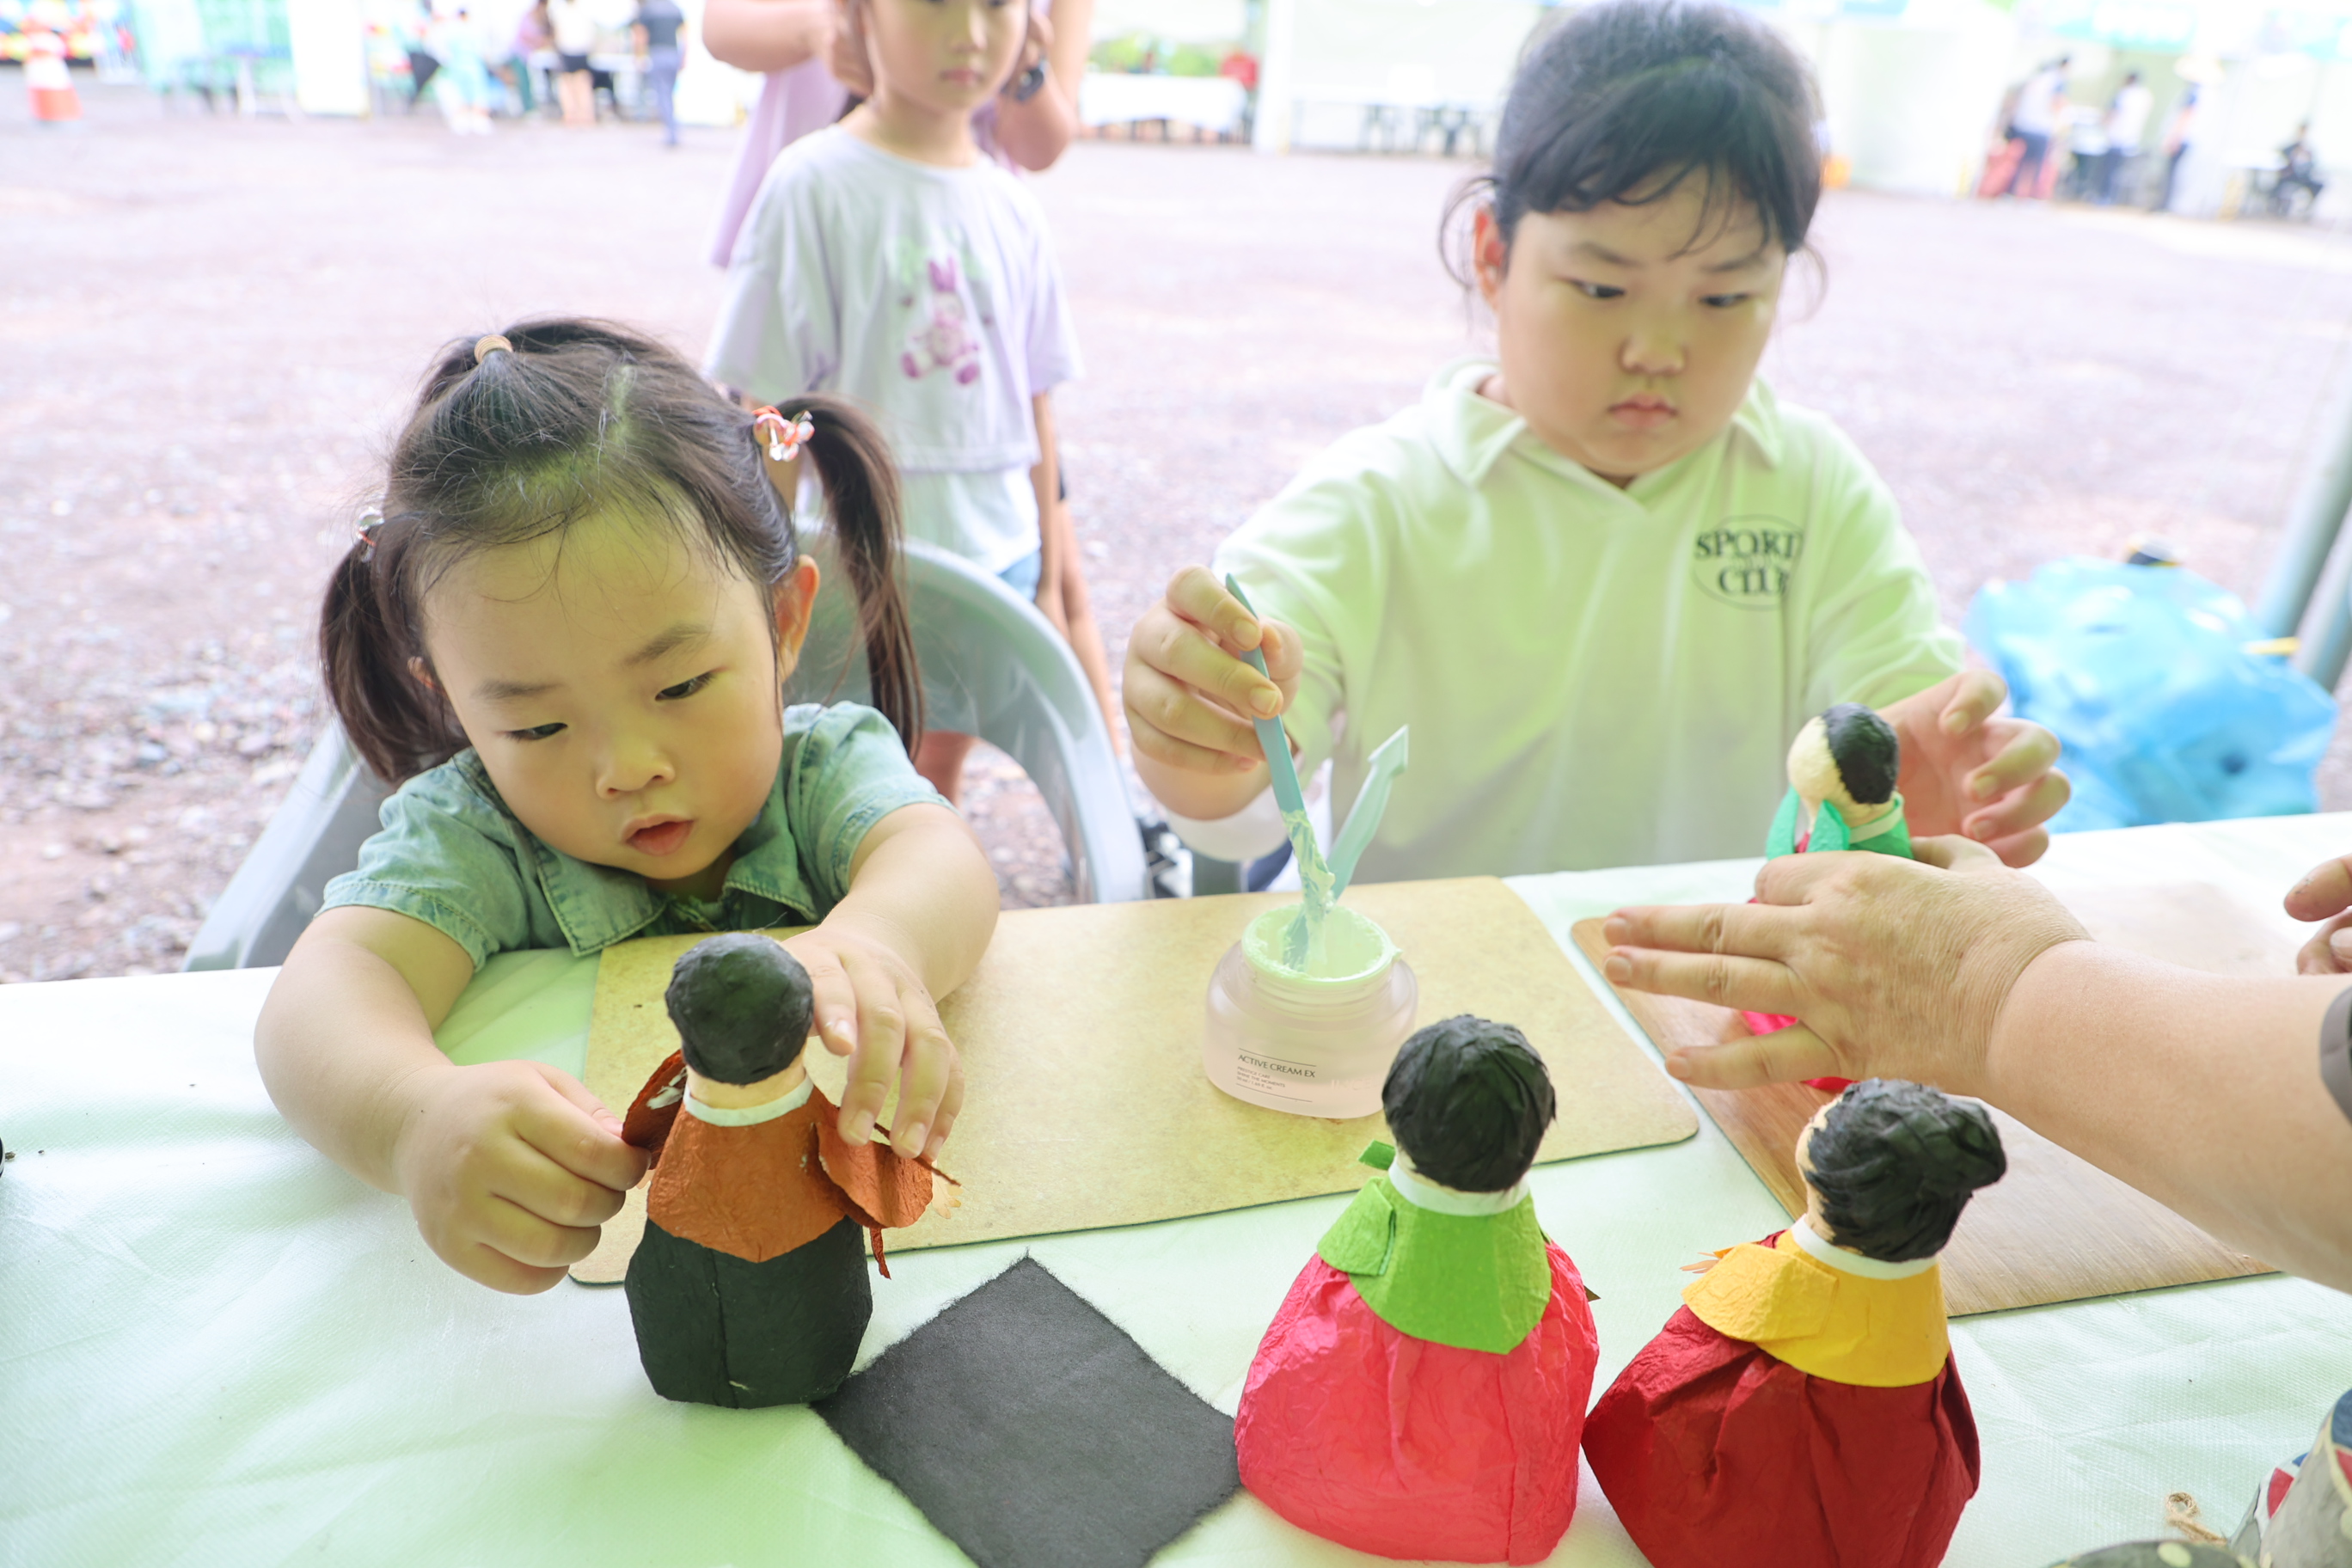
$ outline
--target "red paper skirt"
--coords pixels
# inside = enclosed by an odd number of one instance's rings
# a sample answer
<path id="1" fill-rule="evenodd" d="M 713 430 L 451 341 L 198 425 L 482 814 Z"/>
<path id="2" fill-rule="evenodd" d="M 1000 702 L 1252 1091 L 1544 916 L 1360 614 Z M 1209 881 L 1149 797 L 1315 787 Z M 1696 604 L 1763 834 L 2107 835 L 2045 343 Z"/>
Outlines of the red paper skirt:
<path id="1" fill-rule="evenodd" d="M 1375 1315 L 1344 1273 L 1314 1258 L 1298 1277 L 1261 1344 L 1238 1409 L 1235 1435 L 1242 1480 L 1290 1522 L 1345 1546 L 1392 1558 L 1534 1563 L 1549 1555 L 1573 1517 L 1578 1488 L 1577 1449 L 1597 1360 L 1597 1337 L 1580 1276 L 1565 1251 L 1549 1245 L 1552 1298 L 1538 1323 L 1513 1352 L 1496 1353 L 1436 1344 L 1407 1336 Z"/>
<path id="2" fill-rule="evenodd" d="M 1596 1478 L 1636 1545 L 1660 1568 L 1937 1568 L 1979 1479 L 1979 1441 L 1965 1391 L 1951 1362 L 1929 1383 L 1890 1388 L 1847 1385 L 1808 1375 L 1751 1344 L 1720 1334 L 1684 1307 L 1633 1360 L 1591 1410 L 1583 1444 Z"/>

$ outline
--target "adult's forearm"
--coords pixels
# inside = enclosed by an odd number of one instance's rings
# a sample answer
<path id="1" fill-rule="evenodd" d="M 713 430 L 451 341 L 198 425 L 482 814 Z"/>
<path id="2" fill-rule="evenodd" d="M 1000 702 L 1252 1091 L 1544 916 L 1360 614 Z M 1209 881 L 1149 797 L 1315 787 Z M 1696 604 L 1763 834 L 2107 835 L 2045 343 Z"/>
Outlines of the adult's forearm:
<path id="1" fill-rule="evenodd" d="M 2320 1079 L 2317 1052 L 2323 1016 L 2349 983 L 2343 976 L 2232 979 L 2182 970 L 2098 943 L 2075 942 L 2049 948 L 2029 965 L 2008 997 L 1987 1049 L 1984 1097 L 2024 1123 L 2172 1208 L 2221 1239 L 2286 1271 L 2352 1291 L 2352 1208 L 2339 1199 L 2352 1185 L 2352 1128 Z"/>
<path id="2" fill-rule="evenodd" d="M 837 16 L 834 0 L 707 0 L 703 22 L 705 47 L 715 58 L 739 68 L 764 73 L 790 69 L 824 54 L 830 47 Z"/>
<path id="3" fill-rule="evenodd" d="M 1051 71 L 1038 91 L 1026 101 L 1017 101 L 1008 95 L 998 100 L 997 142 L 1019 166 L 1034 173 L 1051 168 L 1074 140 L 1078 126 L 1075 102 Z"/>

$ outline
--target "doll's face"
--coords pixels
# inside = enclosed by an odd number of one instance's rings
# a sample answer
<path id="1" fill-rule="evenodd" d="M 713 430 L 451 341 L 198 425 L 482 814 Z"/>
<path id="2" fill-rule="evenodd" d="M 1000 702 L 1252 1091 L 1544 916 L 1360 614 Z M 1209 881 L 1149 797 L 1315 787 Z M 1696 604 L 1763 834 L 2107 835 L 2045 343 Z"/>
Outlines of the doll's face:
<path id="1" fill-rule="evenodd" d="M 1844 787 L 1828 745 L 1824 721 L 1817 716 L 1805 723 L 1791 745 L 1786 758 L 1787 778 L 1803 800 L 1816 807 L 1824 800 L 1837 802 L 1843 815 L 1855 805 Z"/>
<path id="2" fill-rule="evenodd" d="M 1833 1100 L 1821 1106 L 1801 1131 L 1795 1152 L 1796 1166 L 1808 1198 L 1804 1215 L 1815 1234 L 1835 1245 L 1835 1239 L 1822 1215 L 1821 1195 L 1812 1182 L 1810 1145 L 1814 1134 L 1824 1124 L 1829 1110 L 1837 1102 Z"/>

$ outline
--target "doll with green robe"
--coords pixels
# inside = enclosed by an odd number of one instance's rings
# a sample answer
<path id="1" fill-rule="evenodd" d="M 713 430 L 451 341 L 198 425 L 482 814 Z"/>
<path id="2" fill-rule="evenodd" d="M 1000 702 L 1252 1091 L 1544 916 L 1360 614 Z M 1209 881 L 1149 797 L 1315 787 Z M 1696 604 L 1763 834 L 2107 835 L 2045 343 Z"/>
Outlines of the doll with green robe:
<path id="1" fill-rule="evenodd" d="M 1766 857 L 1846 850 L 1869 851 L 1912 858 L 1910 838 L 1896 783 L 1901 768 L 1900 742 L 1892 726 L 1874 710 L 1859 704 L 1841 703 L 1804 724 L 1790 747 L 1786 764 L 1790 785 L 1768 836 Z M 1754 1035 L 1775 1033 L 1798 1022 L 1795 1017 L 1742 1010 L 1742 1016 Z M 1824 1078 L 1807 1080 L 1812 1088 L 1840 1093 L 1853 1080 Z"/>

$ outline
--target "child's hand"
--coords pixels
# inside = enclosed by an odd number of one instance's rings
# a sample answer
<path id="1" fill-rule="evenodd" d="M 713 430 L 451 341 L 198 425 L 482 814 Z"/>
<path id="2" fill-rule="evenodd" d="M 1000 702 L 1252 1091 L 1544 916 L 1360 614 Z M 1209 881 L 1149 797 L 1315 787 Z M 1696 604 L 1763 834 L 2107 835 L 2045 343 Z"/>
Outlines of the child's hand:
<path id="1" fill-rule="evenodd" d="M 2352 916 L 2345 912 L 2352 908 L 2352 857 L 2341 857 L 2323 862 L 2305 874 L 2284 898 L 2285 912 L 2298 921 L 2327 921 L 2297 953 L 2297 973 L 2310 975 L 2325 975 L 2352 973 Z"/>
<path id="2" fill-rule="evenodd" d="M 1898 786 L 1914 838 L 1958 834 L 1985 845 L 2013 868 L 2031 865 L 2047 850 L 2049 837 L 2042 826 L 2064 806 L 2072 792 L 2064 774 L 2055 770 L 2061 745 L 2052 731 L 2024 720 L 1991 717 L 2007 698 L 2005 683 L 1990 671 L 1971 668 L 1880 710 L 1897 733 L 1902 753 Z"/>
<path id="3" fill-rule="evenodd" d="M 408 1080 L 413 1095 L 394 1148 L 393 1166 L 425 1239 L 457 1271 L 497 1289 L 522 1295 L 548 1289 L 598 1245 L 600 1224 L 620 1211 L 624 1193 L 644 1176 L 648 1156 L 620 1139 L 620 1121 L 571 1076 L 537 1062 L 508 1061 L 476 1066 L 427 1068 Z"/>
<path id="4" fill-rule="evenodd" d="M 1130 636 L 1125 669 L 1124 705 L 1138 757 L 1182 773 L 1235 775 L 1264 766 L 1264 755 L 1250 721 L 1284 713 L 1295 697 L 1303 662 L 1297 633 L 1279 620 L 1258 621 L 1203 567 L 1182 568 L 1171 580 L 1164 596 L 1141 616 Z M 1262 676 L 1238 655 L 1253 647 L 1264 652 L 1269 675 Z"/>
<path id="5" fill-rule="evenodd" d="M 830 921 L 784 942 L 811 975 L 817 1036 L 835 1055 L 850 1058 L 848 1081 L 842 1098 L 838 1131 L 853 1145 L 869 1142 L 894 1086 L 898 1096 L 891 1134 L 892 1147 L 902 1156 L 934 1158 L 944 1144 L 961 1107 L 965 1086 L 960 1063 L 923 980 L 895 949 L 844 922 Z"/>

